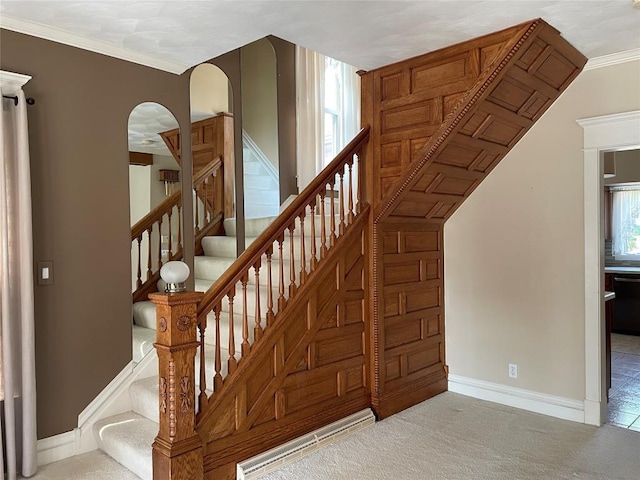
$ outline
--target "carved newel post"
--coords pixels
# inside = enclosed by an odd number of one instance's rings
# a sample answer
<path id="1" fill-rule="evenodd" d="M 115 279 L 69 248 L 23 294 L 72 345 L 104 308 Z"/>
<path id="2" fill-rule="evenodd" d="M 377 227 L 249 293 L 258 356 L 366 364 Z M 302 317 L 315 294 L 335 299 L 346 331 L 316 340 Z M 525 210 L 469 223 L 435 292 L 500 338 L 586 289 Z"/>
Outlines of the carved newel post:
<path id="1" fill-rule="evenodd" d="M 197 305 L 204 295 L 199 292 L 186 292 L 182 293 L 150 293 L 149 298 L 155 303 L 157 315 L 157 341 L 155 345 L 159 361 L 159 432 L 153 444 L 153 480 L 201 480 L 203 476 L 203 462 L 202 441 L 195 429 L 195 366 L 194 362 L 197 346 Z"/>

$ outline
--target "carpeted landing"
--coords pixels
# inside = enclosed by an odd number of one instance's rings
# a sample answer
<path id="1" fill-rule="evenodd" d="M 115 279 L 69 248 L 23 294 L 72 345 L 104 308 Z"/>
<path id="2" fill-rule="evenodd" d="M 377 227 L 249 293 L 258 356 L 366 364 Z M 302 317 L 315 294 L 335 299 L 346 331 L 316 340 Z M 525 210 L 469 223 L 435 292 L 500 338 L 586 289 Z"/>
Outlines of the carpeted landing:
<path id="1" fill-rule="evenodd" d="M 378 479 L 427 480 L 638 480 L 640 476 L 640 433 L 607 425 L 599 428 L 561 420 L 447 392 L 358 432 L 267 476 L 262 480 L 374 480 Z M 100 452 L 94 452 L 42 467 L 33 479 L 42 480 L 126 480 L 138 478 Z"/>

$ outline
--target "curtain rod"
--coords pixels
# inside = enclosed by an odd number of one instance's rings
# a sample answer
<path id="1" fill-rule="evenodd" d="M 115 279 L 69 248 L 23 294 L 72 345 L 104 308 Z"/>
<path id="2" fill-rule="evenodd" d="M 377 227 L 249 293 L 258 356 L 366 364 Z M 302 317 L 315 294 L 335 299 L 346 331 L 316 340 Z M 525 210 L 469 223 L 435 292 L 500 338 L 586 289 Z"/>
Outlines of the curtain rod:
<path id="1" fill-rule="evenodd" d="M 19 100 L 17 96 L 3 95 L 1 96 L 4 98 L 11 99 L 14 101 L 14 105 L 18 106 L 18 102 Z M 28 105 L 32 105 L 35 104 L 35 99 L 34 99 L 30 97 L 28 98 L 26 98 L 26 102 Z"/>

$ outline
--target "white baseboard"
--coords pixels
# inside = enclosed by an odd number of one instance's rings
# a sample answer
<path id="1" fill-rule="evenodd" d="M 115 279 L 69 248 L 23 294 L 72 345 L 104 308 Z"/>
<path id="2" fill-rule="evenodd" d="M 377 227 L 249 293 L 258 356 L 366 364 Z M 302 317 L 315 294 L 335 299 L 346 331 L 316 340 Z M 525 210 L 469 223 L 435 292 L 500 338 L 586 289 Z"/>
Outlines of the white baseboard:
<path id="1" fill-rule="evenodd" d="M 476 398 L 530 411 L 580 423 L 585 423 L 585 407 L 584 402 L 568 398 L 545 394 L 523 389 L 451 374 L 448 378 L 449 391 Z"/>
<path id="2" fill-rule="evenodd" d="M 71 431 L 40 440 L 37 443 L 37 465 L 40 466 L 55 462 L 75 455 L 76 447 L 76 435 L 74 431 Z"/>

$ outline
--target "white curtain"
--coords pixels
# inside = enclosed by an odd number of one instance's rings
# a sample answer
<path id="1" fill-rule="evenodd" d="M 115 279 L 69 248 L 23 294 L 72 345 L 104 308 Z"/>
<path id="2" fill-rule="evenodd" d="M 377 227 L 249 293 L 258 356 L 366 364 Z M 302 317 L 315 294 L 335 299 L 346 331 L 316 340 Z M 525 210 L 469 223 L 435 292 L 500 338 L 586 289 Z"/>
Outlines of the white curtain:
<path id="1" fill-rule="evenodd" d="M 30 77 L 0 71 L 0 85 L 3 95 L 18 96 L 18 105 L 11 99 L 3 99 L 2 106 L 0 146 L 2 154 L 2 168 L 0 172 L 0 345 L 1 351 L 0 380 L 4 418 L 1 425 L 4 439 L 0 455 L 5 455 L 0 464 L 4 478 L 15 480 L 18 474 L 28 477 L 35 473 L 37 465 L 36 400 L 35 374 L 33 271 L 30 169 L 27 126 L 26 100 L 21 87 Z"/>
<path id="2" fill-rule="evenodd" d="M 640 234 L 640 188 L 636 187 L 616 187 L 611 189 L 613 193 L 612 226 L 613 238 L 612 245 L 612 249 L 614 257 L 621 258 L 631 255 L 640 255 L 640 245 L 638 245 Z"/>
<path id="3" fill-rule="evenodd" d="M 308 185 L 322 168 L 324 132 L 323 124 L 324 106 L 324 80 L 325 56 L 297 45 L 296 50 L 297 130 L 297 162 L 298 184 L 300 193 Z"/>
<path id="4" fill-rule="evenodd" d="M 296 50 L 297 127 L 297 166 L 299 191 L 303 190 L 327 164 L 331 162 L 336 154 L 354 138 L 360 128 L 360 78 L 356 72 L 356 67 L 337 61 L 338 93 L 337 104 L 333 106 L 339 117 L 337 136 L 334 140 L 337 144 L 337 151 L 325 158 L 325 146 L 326 134 L 332 135 L 325 131 L 325 109 L 327 105 L 326 68 L 326 56 L 297 45 Z"/>

